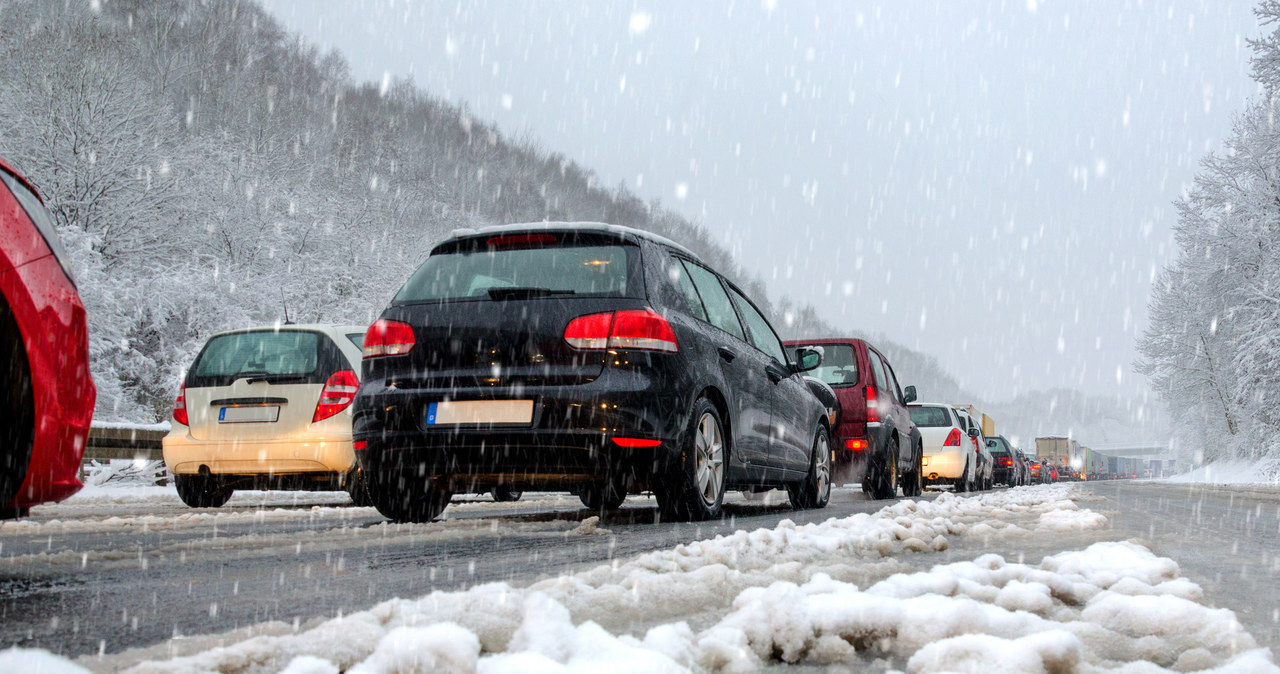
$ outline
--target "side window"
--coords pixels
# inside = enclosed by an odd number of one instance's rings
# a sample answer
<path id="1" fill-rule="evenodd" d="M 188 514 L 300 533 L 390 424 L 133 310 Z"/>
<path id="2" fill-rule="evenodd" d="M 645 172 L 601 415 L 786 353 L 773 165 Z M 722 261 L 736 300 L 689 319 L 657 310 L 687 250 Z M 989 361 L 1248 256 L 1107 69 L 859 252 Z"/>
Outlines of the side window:
<path id="1" fill-rule="evenodd" d="M 780 341 L 763 315 L 742 295 L 734 288 L 732 295 L 734 301 L 746 322 L 751 334 L 751 342 L 761 351 L 783 364 L 788 362 L 785 352 Z"/>
<path id="2" fill-rule="evenodd" d="M 884 368 L 890 389 L 895 395 L 897 400 L 903 400 L 902 392 L 895 375 L 887 360 L 882 355 L 877 352 L 876 357 L 881 360 Z"/>
<path id="3" fill-rule="evenodd" d="M 703 321 L 708 321 L 708 316 L 701 298 L 683 264 L 676 258 L 671 257 L 672 261 L 668 269 L 668 276 L 676 286 L 688 304 L 689 314 Z"/>
<path id="4" fill-rule="evenodd" d="M 710 323 L 745 341 L 746 337 L 730 299 L 719 279 L 715 274 L 697 264 L 684 262 L 685 267 L 702 301 Z"/>
<path id="5" fill-rule="evenodd" d="M 873 372 L 875 384 L 879 389 L 887 389 L 887 383 L 885 373 L 880 359 L 874 351 L 869 351 L 870 361 Z"/>

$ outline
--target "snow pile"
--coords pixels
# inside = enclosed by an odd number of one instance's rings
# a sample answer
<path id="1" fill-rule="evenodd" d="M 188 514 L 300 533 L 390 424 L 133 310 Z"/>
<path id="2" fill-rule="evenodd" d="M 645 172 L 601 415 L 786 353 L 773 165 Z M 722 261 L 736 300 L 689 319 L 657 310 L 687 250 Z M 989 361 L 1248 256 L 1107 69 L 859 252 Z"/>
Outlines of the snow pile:
<path id="1" fill-rule="evenodd" d="M 1191 471 L 1164 479 L 1164 481 L 1178 483 L 1215 484 L 1244 484 L 1280 486 L 1280 459 L 1263 459 L 1258 461 L 1248 460 L 1220 461 L 1208 464 Z"/>
<path id="2" fill-rule="evenodd" d="M 1044 558 L 1039 564 L 1010 563 L 994 554 L 917 571 L 884 574 L 864 588 L 856 583 L 870 568 L 910 568 L 895 556 L 944 550 L 955 537 L 1054 536 L 1063 528 L 1104 527 L 1106 518 L 1079 508 L 1071 499 L 1077 492 L 1070 485 L 1051 485 L 962 497 L 945 494 L 931 502 L 901 501 L 877 512 L 802 526 L 785 520 L 772 530 L 741 531 L 518 588 L 497 582 L 458 592 L 437 592 L 416 600 L 398 599 L 291 634 L 262 636 L 168 661 L 140 663 L 133 673 L 196 671 L 305 673 L 438 671 L 501 674 L 520 672 L 750 672 L 778 663 L 841 664 L 859 670 L 878 658 L 911 671 L 1065 671 L 1120 668 L 1126 663 L 1147 662 L 1145 671 L 1213 667 L 1278 671 L 1230 611 L 1203 607 L 1200 587 L 1180 577 L 1177 564 L 1133 543 L 1106 542 Z"/>

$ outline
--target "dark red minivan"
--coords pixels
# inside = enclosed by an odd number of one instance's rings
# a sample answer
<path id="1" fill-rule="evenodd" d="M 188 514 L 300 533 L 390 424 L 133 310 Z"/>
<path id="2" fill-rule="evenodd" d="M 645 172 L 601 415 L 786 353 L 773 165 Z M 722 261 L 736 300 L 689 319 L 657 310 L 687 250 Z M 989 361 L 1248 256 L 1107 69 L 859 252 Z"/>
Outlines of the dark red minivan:
<path id="1" fill-rule="evenodd" d="M 97 392 L 90 377 L 86 313 L 67 267 L 67 261 L 51 217 L 32 185 L 0 159 L 0 369 L 4 382 L 0 389 L 0 517 L 23 516 L 32 505 L 65 499 L 82 488 L 78 475 Z"/>
<path id="2" fill-rule="evenodd" d="M 894 498 L 900 485 L 906 497 L 922 494 L 921 477 L 922 442 L 920 433 L 911 419 L 907 405 L 916 399 L 915 386 L 901 388 L 888 359 L 864 340 L 852 338 L 825 338 L 785 342 L 790 350 L 803 347 L 816 349 L 822 353 L 821 364 L 809 375 L 828 383 L 836 393 L 840 406 L 836 429 L 831 440 L 836 453 L 833 465 L 833 483 L 860 480 L 864 491 L 876 499 Z"/>

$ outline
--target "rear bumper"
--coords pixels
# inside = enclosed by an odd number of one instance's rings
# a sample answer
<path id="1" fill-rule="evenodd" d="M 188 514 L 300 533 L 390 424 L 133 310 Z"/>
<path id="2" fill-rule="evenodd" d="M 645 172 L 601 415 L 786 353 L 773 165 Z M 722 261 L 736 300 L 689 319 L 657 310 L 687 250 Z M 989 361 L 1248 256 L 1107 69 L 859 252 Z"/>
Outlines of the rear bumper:
<path id="1" fill-rule="evenodd" d="M 961 448 L 956 448 L 955 450 L 941 451 L 930 454 L 926 453 L 922 461 L 922 478 L 927 482 L 942 480 L 963 479 L 968 452 Z"/>
<path id="2" fill-rule="evenodd" d="M 341 436 L 307 436 L 275 441 L 248 441 L 226 442 L 194 440 L 187 432 L 186 427 L 175 424 L 175 429 L 162 440 L 164 461 L 170 472 L 176 474 L 197 474 L 206 465 L 211 475 L 268 476 L 312 473 L 345 474 L 353 468 L 355 459 L 350 438 Z"/>
<path id="3" fill-rule="evenodd" d="M 355 453 L 362 468 L 370 474 L 446 479 L 458 490 L 487 488 L 500 485 L 521 489 L 558 488 L 599 480 L 607 476 L 627 476 L 633 485 L 643 488 L 654 474 L 664 474 L 673 459 L 677 459 L 695 387 L 674 361 L 669 366 L 634 369 L 607 367 L 598 379 L 586 384 L 513 388 L 404 389 L 385 387 L 382 381 L 365 380 L 355 403 L 352 437 L 368 445 Z M 443 400 L 504 400 L 533 399 L 532 421 L 516 426 L 431 426 L 426 423 L 427 405 Z M 621 447 L 612 441 L 618 437 L 658 441 L 654 447 Z"/>

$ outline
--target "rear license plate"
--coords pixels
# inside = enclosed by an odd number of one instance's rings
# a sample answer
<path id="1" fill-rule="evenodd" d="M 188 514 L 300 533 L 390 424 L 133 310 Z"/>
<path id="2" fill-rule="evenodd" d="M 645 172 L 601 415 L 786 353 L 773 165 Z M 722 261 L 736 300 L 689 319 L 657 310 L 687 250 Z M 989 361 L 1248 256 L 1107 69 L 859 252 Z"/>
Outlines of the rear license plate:
<path id="1" fill-rule="evenodd" d="M 280 406 L 245 406 L 243 407 L 222 407 L 219 412 L 218 423 L 273 423 L 278 421 Z"/>
<path id="2" fill-rule="evenodd" d="M 425 420 L 427 425 L 494 424 L 528 424 L 532 422 L 533 400 L 484 400 L 482 401 L 446 401 L 429 403 Z"/>

